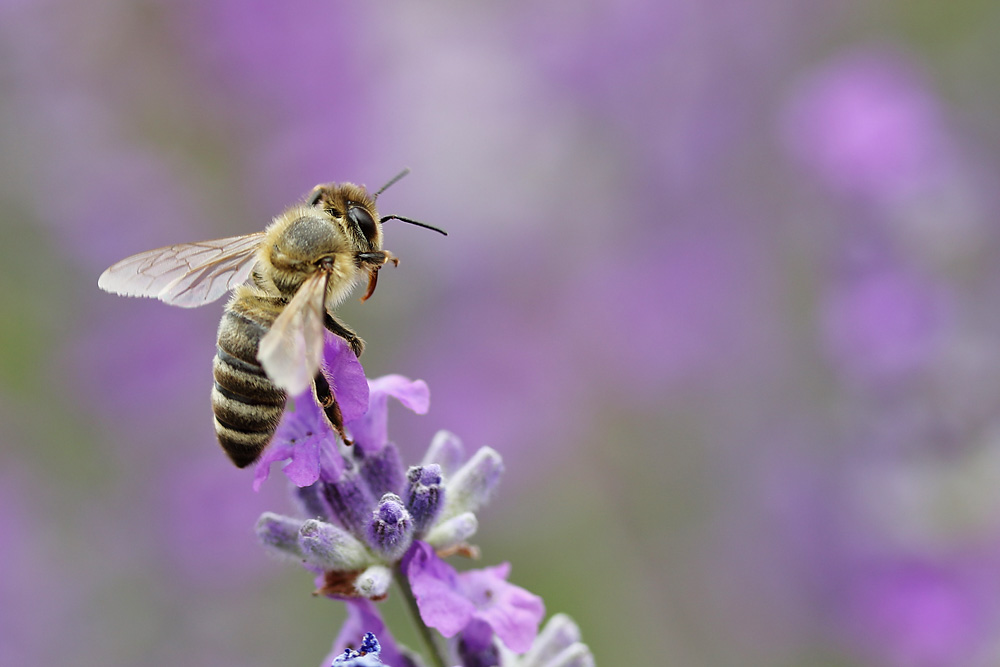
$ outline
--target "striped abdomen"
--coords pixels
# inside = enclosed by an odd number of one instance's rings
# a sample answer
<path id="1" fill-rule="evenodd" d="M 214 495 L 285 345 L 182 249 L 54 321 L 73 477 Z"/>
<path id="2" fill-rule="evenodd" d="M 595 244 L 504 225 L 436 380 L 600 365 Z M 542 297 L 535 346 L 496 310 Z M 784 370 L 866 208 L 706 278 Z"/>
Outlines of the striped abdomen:
<path id="1" fill-rule="evenodd" d="M 214 386 L 212 392 L 212 403 L 218 440 L 227 454 L 238 467 L 243 468 L 256 461 L 273 436 L 285 406 L 286 392 L 276 387 L 266 375 L 257 360 L 259 342 L 269 329 L 264 324 L 227 308 L 219 327 L 216 354 L 213 364 Z"/>

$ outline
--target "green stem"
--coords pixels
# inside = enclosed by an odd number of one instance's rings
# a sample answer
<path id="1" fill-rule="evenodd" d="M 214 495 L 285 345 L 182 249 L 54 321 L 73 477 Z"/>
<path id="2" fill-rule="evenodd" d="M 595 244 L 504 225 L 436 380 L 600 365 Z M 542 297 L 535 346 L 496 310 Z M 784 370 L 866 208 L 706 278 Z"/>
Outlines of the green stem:
<path id="1" fill-rule="evenodd" d="M 425 625 L 420 615 L 418 604 L 406 576 L 402 572 L 398 564 L 394 570 L 395 580 L 402 592 L 408 610 L 420 636 L 424 643 L 430 658 L 433 667 L 448 667 L 441 653 L 433 633 L 430 628 Z"/>

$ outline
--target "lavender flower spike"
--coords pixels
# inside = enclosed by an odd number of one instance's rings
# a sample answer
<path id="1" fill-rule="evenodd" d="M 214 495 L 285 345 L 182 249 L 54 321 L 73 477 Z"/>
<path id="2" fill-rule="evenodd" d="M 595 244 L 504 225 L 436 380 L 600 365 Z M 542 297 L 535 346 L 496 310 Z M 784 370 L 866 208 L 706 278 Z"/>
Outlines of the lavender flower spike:
<path id="1" fill-rule="evenodd" d="M 490 447 L 481 447 L 447 482 L 447 498 L 439 520 L 443 521 L 466 512 L 474 512 L 486 504 L 498 484 L 504 469 L 502 456 Z"/>
<path id="2" fill-rule="evenodd" d="M 298 544 L 303 558 L 307 562 L 324 570 L 335 570 L 342 571 L 359 569 L 373 563 L 374 559 L 363 544 L 348 532 L 335 525 L 313 519 L 303 522 L 298 532 Z"/>

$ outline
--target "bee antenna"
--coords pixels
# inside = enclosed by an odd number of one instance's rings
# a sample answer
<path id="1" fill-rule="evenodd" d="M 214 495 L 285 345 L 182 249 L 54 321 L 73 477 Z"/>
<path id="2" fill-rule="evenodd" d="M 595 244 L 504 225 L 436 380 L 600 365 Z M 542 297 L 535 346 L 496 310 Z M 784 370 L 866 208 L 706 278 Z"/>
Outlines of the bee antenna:
<path id="1" fill-rule="evenodd" d="M 448 235 L 446 231 L 440 228 L 408 218 L 396 215 L 389 215 L 381 218 L 379 223 L 384 223 L 385 221 L 395 219 L 410 224 L 428 229 L 439 233 L 446 236 Z"/>
<path id="2" fill-rule="evenodd" d="M 373 199 L 377 199 L 378 196 L 387 189 L 394 184 L 410 173 L 410 169 L 407 167 L 402 170 L 401 172 L 396 175 L 374 193 Z"/>

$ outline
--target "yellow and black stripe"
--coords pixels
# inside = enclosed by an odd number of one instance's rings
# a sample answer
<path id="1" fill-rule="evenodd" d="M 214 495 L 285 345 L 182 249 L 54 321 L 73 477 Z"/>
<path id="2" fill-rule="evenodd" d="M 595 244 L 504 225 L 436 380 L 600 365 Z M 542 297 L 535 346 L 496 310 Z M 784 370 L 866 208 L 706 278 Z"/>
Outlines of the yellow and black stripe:
<path id="1" fill-rule="evenodd" d="M 256 359 L 260 340 L 266 333 L 269 326 L 227 308 L 219 327 L 216 355 L 213 364 L 214 385 L 211 394 L 216 433 L 222 447 L 233 462 L 242 469 L 256 461 L 273 436 L 285 407 L 286 393 L 271 382 Z"/>

